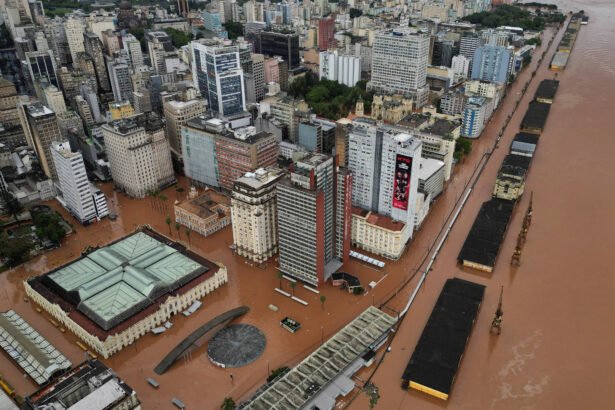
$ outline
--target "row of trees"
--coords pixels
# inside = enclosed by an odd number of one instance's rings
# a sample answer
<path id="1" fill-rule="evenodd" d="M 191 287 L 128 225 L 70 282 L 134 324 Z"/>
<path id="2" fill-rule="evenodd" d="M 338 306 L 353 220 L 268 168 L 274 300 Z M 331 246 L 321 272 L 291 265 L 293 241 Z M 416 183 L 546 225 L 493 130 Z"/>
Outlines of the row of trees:
<path id="1" fill-rule="evenodd" d="M 491 11 L 485 11 L 465 16 L 463 20 L 486 27 L 493 28 L 503 26 L 509 26 L 520 27 L 525 30 L 542 31 L 547 23 L 557 23 L 565 20 L 565 16 L 559 13 L 546 15 L 532 16 L 529 11 L 520 8 L 512 5 L 501 5 Z"/>

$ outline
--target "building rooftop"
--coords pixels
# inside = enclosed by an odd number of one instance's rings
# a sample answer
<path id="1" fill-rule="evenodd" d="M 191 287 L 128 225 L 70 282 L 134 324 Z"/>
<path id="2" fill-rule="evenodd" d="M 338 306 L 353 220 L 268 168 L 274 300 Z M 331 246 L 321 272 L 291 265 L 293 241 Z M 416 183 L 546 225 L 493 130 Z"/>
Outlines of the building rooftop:
<path id="1" fill-rule="evenodd" d="M 221 218 L 226 217 L 230 211 L 230 199 L 226 196 L 212 189 L 207 189 L 204 193 L 197 197 L 180 203 L 175 206 L 199 217 L 200 218 L 205 219 L 214 216 Z"/>
<path id="2" fill-rule="evenodd" d="M 218 266 L 153 231 L 144 228 L 111 244 L 82 255 L 80 258 L 43 275 L 30 279 L 27 284 L 51 302 L 59 305 L 74 320 L 87 331 L 104 340 L 107 336 L 121 331 L 158 309 L 159 305 L 170 295 L 181 293 L 210 277 L 218 270 Z"/>
<path id="3" fill-rule="evenodd" d="M 483 203 L 470 231 L 463 245 L 458 258 L 460 262 L 467 261 L 493 268 L 494 266 L 510 220 L 514 206 L 514 202 L 498 199 L 493 199 Z"/>
<path id="4" fill-rule="evenodd" d="M 420 158 L 419 179 L 424 181 L 430 178 L 444 167 L 444 162 L 436 159 L 430 158 Z"/>
<path id="5" fill-rule="evenodd" d="M 453 131 L 460 127 L 460 124 L 456 122 L 442 119 L 436 119 L 433 124 L 427 127 L 424 131 L 428 133 L 444 137 L 449 137 Z"/>
<path id="6" fill-rule="evenodd" d="M 61 409 L 82 410 L 104 410 L 114 408 L 121 402 L 127 410 L 135 408 L 140 404 L 136 398 L 133 390 L 116 376 L 111 369 L 107 368 L 103 363 L 97 360 L 89 360 L 77 366 L 58 378 L 52 383 L 39 390 L 26 398 L 25 410 Z M 128 404 L 124 401 L 133 395 L 133 400 Z"/>
<path id="7" fill-rule="evenodd" d="M 422 114 L 414 113 L 408 115 L 398 122 L 398 125 L 406 127 L 413 129 L 421 129 L 425 124 L 429 122 L 429 116 Z"/>
<path id="8" fill-rule="evenodd" d="M 71 367 L 71 362 L 65 357 L 53 346 L 15 312 L 11 310 L 0 314 L 0 347 L 6 352 L 8 356 L 14 360 L 33 381 L 40 385 L 44 384 L 56 373 Z"/>
<path id="9" fill-rule="evenodd" d="M 467 343 L 479 310 L 486 286 L 456 278 L 447 280 L 443 288 L 412 355 L 402 377 L 404 381 L 426 387 L 436 392 L 436 396 L 446 400 L 450 394 Z"/>
<path id="10" fill-rule="evenodd" d="M 299 409 L 320 393 L 334 379 L 340 374 L 358 358 L 378 345 L 388 334 L 392 326 L 396 323 L 396 319 L 374 307 L 370 306 L 356 318 L 342 329 L 294 368 L 264 390 L 260 392 L 240 409 L 267 410 Z"/>
<path id="11" fill-rule="evenodd" d="M 34 118 L 49 115 L 55 113 L 51 109 L 44 105 L 40 103 L 34 103 L 29 105 L 28 105 L 26 109 L 27 109 L 29 115 Z"/>
<path id="12" fill-rule="evenodd" d="M 284 170 L 277 168 L 269 167 L 271 168 L 260 168 L 253 172 L 249 172 L 235 181 L 234 185 L 242 185 L 246 186 L 251 189 L 257 190 L 280 179 L 280 178 L 284 176 Z"/>
<path id="13" fill-rule="evenodd" d="M 535 97 L 537 99 L 553 100 L 557 91 L 559 85 L 559 81 L 555 80 L 545 79 L 540 84 L 536 92 Z"/>

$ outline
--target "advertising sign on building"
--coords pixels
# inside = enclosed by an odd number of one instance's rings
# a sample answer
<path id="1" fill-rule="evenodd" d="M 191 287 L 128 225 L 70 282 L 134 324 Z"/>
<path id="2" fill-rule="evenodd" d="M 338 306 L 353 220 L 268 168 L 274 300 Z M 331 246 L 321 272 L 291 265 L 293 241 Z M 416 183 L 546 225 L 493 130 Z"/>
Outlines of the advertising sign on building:
<path id="1" fill-rule="evenodd" d="M 393 207 L 403 210 L 407 210 L 408 206 L 410 187 L 410 178 L 412 162 L 412 158 L 404 155 L 397 154 L 396 159 L 394 183 L 393 202 Z"/>

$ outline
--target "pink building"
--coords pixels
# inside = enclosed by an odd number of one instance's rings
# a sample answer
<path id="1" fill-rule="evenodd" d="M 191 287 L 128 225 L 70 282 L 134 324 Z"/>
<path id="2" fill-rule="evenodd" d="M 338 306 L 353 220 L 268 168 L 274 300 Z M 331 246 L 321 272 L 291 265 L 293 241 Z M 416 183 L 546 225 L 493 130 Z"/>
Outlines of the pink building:
<path id="1" fill-rule="evenodd" d="M 267 84 L 274 82 L 279 84 L 280 80 L 278 60 L 275 58 L 270 58 L 265 60 L 264 64 L 264 68 L 265 82 Z"/>

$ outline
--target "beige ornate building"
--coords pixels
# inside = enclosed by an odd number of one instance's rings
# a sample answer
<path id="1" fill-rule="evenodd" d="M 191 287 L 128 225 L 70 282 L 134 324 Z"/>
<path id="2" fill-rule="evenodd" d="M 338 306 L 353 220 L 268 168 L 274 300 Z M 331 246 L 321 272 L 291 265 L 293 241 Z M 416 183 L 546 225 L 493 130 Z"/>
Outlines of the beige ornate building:
<path id="1" fill-rule="evenodd" d="M 367 211 L 357 207 L 353 207 L 352 214 L 352 232 L 351 241 L 353 246 L 383 257 L 396 260 L 403 254 L 405 247 L 406 230 L 414 228 L 399 221 L 395 221 L 386 216 Z"/>
<path id="2" fill-rule="evenodd" d="M 257 169 L 254 173 L 248 173 L 236 181 L 233 187 L 232 200 L 233 235 L 235 250 L 239 255 L 247 258 L 257 263 L 262 263 L 274 255 L 278 250 L 277 223 L 277 208 L 276 185 L 285 173 L 281 169 L 273 168 Z"/>
<path id="3" fill-rule="evenodd" d="M 231 224 L 231 218 L 230 199 L 226 196 L 208 188 L 203 194 L 197 196 L 193 194 L 191 198 L 183 202 L 177 203 L 174 208 L 176 222 L 204 236 L 208 236 L 218 231 Z M 192 188 L 193 192 L 196 194 L 195 188 Z"/>
<path id="4" fill-rule="evenodd" d="M 189 308 L 192 304 L 228 281 L 227 271 L 224 266 L 207 260 L 177 244 L 171 243 L 169 239 L 145 227 L 136 232 L 104 247 L 83 254 L 80 258 L 43 275 L 28 279 L 24 283 L 26 293 L 31 300 L 50 314 L 64 327 L 72 332 L 99 354 L 107 358 L 125 348 L 153 329 L 164 324 L 169 318 Z"/>
<path id="5" fill-rule="evenodd" d="M 413 99 L 399 95 L 374 95 L 371 110 L 371 117 L 379 121 L 383 121 L 391 123 L 396 123 L 409 114 L 412 113 L 413 103 Z"/>

